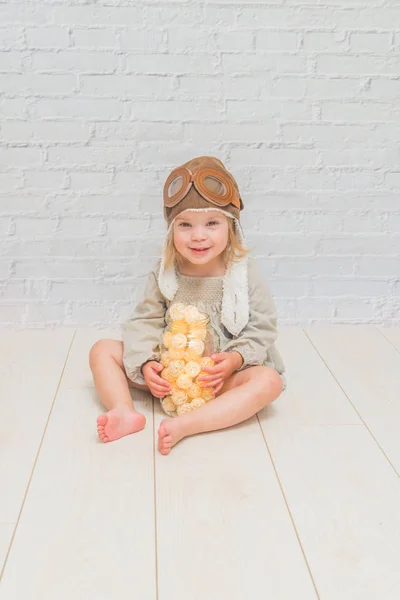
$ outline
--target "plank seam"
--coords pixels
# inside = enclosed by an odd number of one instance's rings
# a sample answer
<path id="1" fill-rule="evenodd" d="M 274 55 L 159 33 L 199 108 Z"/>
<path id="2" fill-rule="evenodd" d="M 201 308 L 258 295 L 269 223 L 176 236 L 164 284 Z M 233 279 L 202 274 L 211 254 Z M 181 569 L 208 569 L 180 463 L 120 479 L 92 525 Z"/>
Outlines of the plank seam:
<path id="1" fill-rule="evenodd" d="M 75 328 L 65 361 L 54 396 L 45 425 L 43 432 L 33 465 L 25 492 L 12 536 L 9 545 L 0 575 L 0 582 L 4 574 L 16 533 L 24 507 L 31 483 L 36 467 L 46 433 L 54 407 L 62 380 L 68 361 L 72 347 L 76 334 L 76 330 Z"/>
<path id="2" fill-rule="evenodd" d="M 320 600 L 320 598 L 316 584 L 314 580 L 310 566 L 307 559 L 305 551 L 301 542 L 299 534 L 296 527 L 294 519 L 292 514 L 281 482 L 270 450 L 258 414 L 256 415 L 263 439 L 268 453 L 277 479 L 278 484 L 290 518 L 292 523 L 293 528 L 299 544 L 302 553 L 318 600 Z"/>
<path id="3" fill-rule="evenodd" d="M 378 441 L 353 403 L 338 380 L 335 375 L 330 368 L 305 330 L 303 329 L 304 334 L 305 334 L 327 368 L 333 377 L 351 405 L 372 438 L 386 459 L 398 477 L 400 477 L 400 473 L 399 473 Z M 377 330 L 376 326 L 373 328 Z"/>

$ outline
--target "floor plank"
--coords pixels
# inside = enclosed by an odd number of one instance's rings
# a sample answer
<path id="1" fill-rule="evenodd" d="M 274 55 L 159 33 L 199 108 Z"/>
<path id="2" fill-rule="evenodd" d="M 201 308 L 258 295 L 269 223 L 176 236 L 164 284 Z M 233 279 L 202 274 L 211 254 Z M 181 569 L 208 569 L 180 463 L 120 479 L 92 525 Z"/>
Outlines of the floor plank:
<path id="1" fill-rule="evenodd" d="M 0 339 L 0 491 L 0 524 L 7 524 L 7 531 L 10 525 L 16 523 L 53 401 L 74 333 L 74 329 L 50 330 L 2 331 Z M 0 560 L 0 572 L 3 564 Z"/>
<path id="2" fill-rule="evenodd" d="M 6 557 L 11 541 L 13 533 L 15 528 L 15 524 L 0 523 L 0 567 L 4 564 Z"/>
<path id="3" fill-rule="evenodd" d="M 287 389 L 281 399 L 259 414 L 260 421 L 318 591 L 322 600 L 374 600 L 381 597 L 390 600 L 400 597 L 400 577 L 398 569 L 398 557 L 400 549 L 400 481 L 395 472 L 360 419 L 355 416 L 351 406 L 336 380 L 328 371 L 324 361 L 328 362 L 325 351 L 329 344 L 329 330 L 320 335 L 325 342 L 323 347 L 316 345 L 323 358 L 317 357 L 315 349 L 305 336 L 302 341 L 300 329 L 281 333 L 279 346 L 290 374 Z M 363 353 L 364 341 L 359 347 L 351 341 L 354 332 L 350 329 L 342 337 L 343 346 L 352 346 L 353 353 Z M 354 383 L 357 379 L 357 372 L 349 367 Z M 339 375 L 339 383 L 345 386 Z"/>
<path id="4" fill-rule="evenodd" d="M 378 331 L 400 352 L 400 327 L 377 327 Z"/>
<path id="5" fill-rule="evenodd" d="M 300 598 L 307 600 L 316 598 L 314 588 L 269 458 L 257 419 L 253 418 L 249 422 L 230 429 L 185 439 L 176 446 L 168 456 L 156 455 L 157 540 L 158 550 L 159 600 L 174 600 L 186 598 L 193 600 L 220 600 L 225 597 L 234 600 L 269 597 L 278 600 Z M 164 415 L 157 404 L 156 411 L 157 427 Z"/>
<path id="6" fill-rule="evenodd" d="M 156 600 L 154 504 L 154 480 L 153 413 L 151 396 L 141 392 L 142 397 L 139 403 L 148 420 L 146 430 L 105 445 L 96 440 L 96 416 L 102 412 L 94 389 L 82 386 L 80 368 L 75 379 L 68 364 L 69 381 L 61 384 L 7 564 L 2 585 L 2 600 L 25 598 L 32 600 L 62 600 L 95 598 L 100 600 L 139 594 L 141 600 Z M 71 351 L 71 365 L 76 364 L 76 356 L 86 356 L 95 332 L 91 335 L 77 335 Z M 84 376 L 86 382 L 90 374 L 86 372 Z"/>
<path id="7" fill-rule="evenodd" d="M 400 353 L 375 327 L 363 326 L 337 326 L 333 327 L 318 327 L 307 330 L 307 334 L 335 377 L 340 383 L 349 399 L 372 434 L 396 470 L 400 475 L 400 438 L 399 434 L 400 410 Z"/>

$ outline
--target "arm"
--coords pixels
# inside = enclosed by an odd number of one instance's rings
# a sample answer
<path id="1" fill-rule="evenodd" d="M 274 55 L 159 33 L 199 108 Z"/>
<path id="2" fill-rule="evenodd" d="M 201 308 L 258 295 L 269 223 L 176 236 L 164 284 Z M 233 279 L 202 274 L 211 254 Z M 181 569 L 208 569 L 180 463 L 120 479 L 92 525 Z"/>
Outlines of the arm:
<path id="1" fill-rule="evenodd" d="M 146 286 L 143 298 L 136 306 L 132 316 L 122 326 L 122 336 L 124 351 L 123 359 L 124 365 L 127 375 L 131 381 L 140 384 L 145 384 L 145 382 L 141 368 L 148 361 L 159 361 L 160 357 L 160 340 L 165 324 L 165 314 L 167 309 L 164 297 L 159 289 L 157 279 L 155 274 L 152 270 L 148 277 Z"/>
<path id="2" fill-rule="evenodd" d="M 238 337 L 230 341 L 222 351 L 225 352 L 237 352 L 242 356 L 243 364 L 236 370 L 240 370 L 248 366 L 262 365 L 264 361 L 269 347 L 274 343 L 277 338 L 277 313 L 275 303 L 271 294 L 255 262 L 249 261 L 248 281 L 249 289 L 249 321 Z"/>

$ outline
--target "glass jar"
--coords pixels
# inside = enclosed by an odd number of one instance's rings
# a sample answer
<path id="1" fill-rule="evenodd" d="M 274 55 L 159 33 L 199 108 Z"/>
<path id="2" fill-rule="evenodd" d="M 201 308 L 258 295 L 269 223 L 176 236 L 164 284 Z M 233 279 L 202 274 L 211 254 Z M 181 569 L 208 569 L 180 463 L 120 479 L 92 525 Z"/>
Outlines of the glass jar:
<path id="1" fill-rule="evenodd" d="M 215 365 L 210 356 L 215 351 L 212 330 L 209 316 L 205 313 L 200 312 L 194 305 L 187 305 L 180 303 L 172 304 L 166 314 L 167 324 L 162 336 L 160 361 L 164 368 L 160 376 L 171 384 L 171 393 L 161 400 L 161 406 L 168 415 L 174 417 L 198 408 L 214 398 L 214 388 L 204 386 L 204 382 L 199 382 L 199 377 L 210 374 L 202 371 L 202 367 Z"/>

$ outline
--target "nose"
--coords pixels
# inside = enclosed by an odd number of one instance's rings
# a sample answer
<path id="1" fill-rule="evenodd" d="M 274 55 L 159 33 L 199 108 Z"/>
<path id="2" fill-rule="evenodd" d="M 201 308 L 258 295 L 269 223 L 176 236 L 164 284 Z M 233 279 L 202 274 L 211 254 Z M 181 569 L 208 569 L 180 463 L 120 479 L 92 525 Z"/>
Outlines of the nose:
<path id="1" fill-rule="evenodd" d="M 196 227 L 192 227 L 192 239 L 195 240 L 201 240 L 206 239 L 207 236 L 206 233 L 205 229 L 201 226 L 194 226 Z"/>

